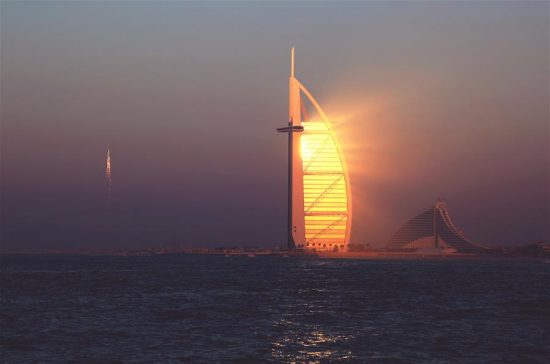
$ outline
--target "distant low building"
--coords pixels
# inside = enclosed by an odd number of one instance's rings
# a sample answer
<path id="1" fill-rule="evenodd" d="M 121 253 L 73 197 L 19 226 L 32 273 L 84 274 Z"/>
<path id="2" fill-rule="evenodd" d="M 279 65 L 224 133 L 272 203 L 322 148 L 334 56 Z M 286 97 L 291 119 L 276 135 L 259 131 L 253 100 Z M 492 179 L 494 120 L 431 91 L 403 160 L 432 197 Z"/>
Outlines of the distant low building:
<path id="1" fill-rule="evenodd" d="M 406 251 L 413 252 L 423 250 L 427 252 L 450 252 L 455 251 L 461 253 L 477 253 L 486 251 L 489 249 L 473 242 L 454 226 L 449 216 L 448 211 L 444 202 L 439 202 L 434 206 L 410 220 L 399 229 L 386 244 L 386 251 Z"/>
<path id="2" fill-rule="evenodd" d="M 529 244 L 508 248 L 505 253 L 510 256 L 525 257 L 533 257 L 546 258 L 550 258 L 550 244 L 543 242 Z"/>

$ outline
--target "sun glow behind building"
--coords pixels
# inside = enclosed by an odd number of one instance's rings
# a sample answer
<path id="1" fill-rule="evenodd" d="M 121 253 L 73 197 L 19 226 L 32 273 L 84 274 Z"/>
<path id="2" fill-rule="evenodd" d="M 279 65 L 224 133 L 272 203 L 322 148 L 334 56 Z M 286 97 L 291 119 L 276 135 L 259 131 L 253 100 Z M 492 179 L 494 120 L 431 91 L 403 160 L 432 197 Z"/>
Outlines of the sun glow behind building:
<path id="1" fill-rule="evenodd" d="M 278 129 L 279 132 L 289 132 L 289 177 L 288 248 L 323 250 L 344 250 L 349 243 L 352 219 L 352 201 L 349 175 L 343 153 L 330 122 L 319 105 L 310 93 L 294 76 L 294 48 L 292 52 L 291 73 L 289 88 L 289 123 L 288 127 Z M 317 115 L 310 120 L 303 100 L 312 104 Z"/>

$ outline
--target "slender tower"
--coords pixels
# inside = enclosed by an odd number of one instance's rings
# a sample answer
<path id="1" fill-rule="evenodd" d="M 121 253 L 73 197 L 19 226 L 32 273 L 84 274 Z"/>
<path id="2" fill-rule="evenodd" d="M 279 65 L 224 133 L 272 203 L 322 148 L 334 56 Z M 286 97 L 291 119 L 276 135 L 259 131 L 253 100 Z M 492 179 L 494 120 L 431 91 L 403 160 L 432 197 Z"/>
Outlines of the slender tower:
<path id="1" fill-rule="evenodd" d="M 106 180 L 107 202 L 107 206 L 109 212 L 110 210 L 111 190 L 112 181 L 111 177 L 111 173 L 110 152 L 110 147 L 108 147 L 106 163 L 106 172 L 105 176 Z"/>
<path id="2" fill-rule="evenodd" d="M 295 136 L 292 134 L 303 132 L 304 128 L 301 125 L 300 101 L 299 96 L 300 91 L 298 86 L 294 77 L 294 48 L 292 48 L 291 55 L 291 74 L 289 82 L 289 118 L 287 127 L 277 129 L 278 132 L 288 133 L 288 220 L 287 245 L 289 249 L 295 249 L 297 244 L 295 236 L 299 228 L 301 235 L 304 235 L 303 221 L 300 225 L 299 219 L 303 213 L 298 205 L 298 210 L 294 211 L 297 204 L 292 203 L 295 201 L 300 201 L 300 196 L 303 201 L 303 183 L 300 178 L 294 178 L 294 175 L 301 176 L 302 166 L 300 148 L 300 140 L 299 135 Z"/>
<path id="3" fill-rule="evenodd" d="M 324 251 L 344 251 L 349 243 L 351 227 L 351 191 L 348 171 L 342 151 L 330 122 L 317 102 L 305 87 L 294 76 L 294 48 L 292 48 L 291 65 L 291 73 L 289 81 L 289 115 L 288 126 L 276 130 L 288 134 L 288 249 L 308 249 Z M 305 107 L 304 100 L 309 102 L 317 112 L 318 115 L 310 120 Z"/>

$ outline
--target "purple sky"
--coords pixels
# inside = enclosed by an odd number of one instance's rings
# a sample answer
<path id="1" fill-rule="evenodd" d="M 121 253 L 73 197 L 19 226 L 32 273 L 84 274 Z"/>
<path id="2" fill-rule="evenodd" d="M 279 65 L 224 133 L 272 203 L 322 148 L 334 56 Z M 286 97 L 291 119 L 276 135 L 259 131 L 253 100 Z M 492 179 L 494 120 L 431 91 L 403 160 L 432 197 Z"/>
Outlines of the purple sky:
<path id="1" fill-rule="evenodd" d="M 354 209 L 353 242 L 382 246 L 405 221 L 433 205 L 438 197 L 445 197 L 453 222 L 473 240 L 487 246 L 522 244 L 549 239 L 549 95 L 549 3 L 545 2 L 231 2 L 1 2 L 1 244 L 5 249 L 178 246 L 186 235 L 194 245 L 283 245 L 286 237 L 286 138 L 274 131 L 287 122 L 290 47 L 296 46 L 296 76 L 320 102 L 328 117 L 341 122 L 336 126 L 350 167 Z M 111 145 L 113 185 L 111 214 L 106 213 L 104 170 L 107 145 Z"/>

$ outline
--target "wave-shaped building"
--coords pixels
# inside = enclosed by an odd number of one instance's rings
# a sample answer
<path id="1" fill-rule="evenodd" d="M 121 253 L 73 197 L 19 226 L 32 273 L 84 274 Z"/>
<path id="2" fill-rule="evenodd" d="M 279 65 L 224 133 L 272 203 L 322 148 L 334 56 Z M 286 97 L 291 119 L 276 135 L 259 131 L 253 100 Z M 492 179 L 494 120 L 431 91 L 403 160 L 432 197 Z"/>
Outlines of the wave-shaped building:
<path id="1" fill-rule="evenodd" d="M 289 142 L 288 203 L 288 248 L 323 251 L 345 250 L 349 244 L 352 218 L 350 179 L 343 153 L 330 122 L 319 105 L 310 93 L 294 76 L 294 49 L 292 49 L 291 72 L 289 87 L 289 119 L 288 126 L 276 130 L 280 132 L 288 133 Z M 308 115 L 304 101 L 312 104 L 316 116 Z"/>
<path id="2" fill-rule="evenodd" d="M 399 229 L 386 244 L 386 251 L 416 251 L 420 249 L 433 249 L 437 250 L 448 249 L 453 249 L 461 253 L 478 253 L 489 249 L 473 242 L 458 229 L 455 226 L 451 220 L 445 202 L 438 202 L 436 205 L 411 219 Z"/>

